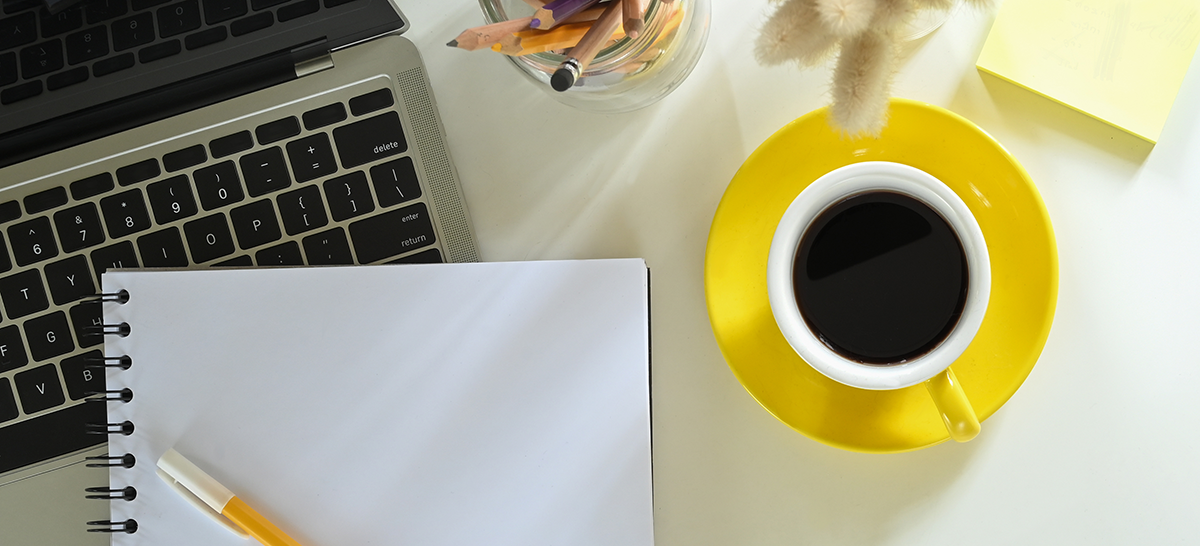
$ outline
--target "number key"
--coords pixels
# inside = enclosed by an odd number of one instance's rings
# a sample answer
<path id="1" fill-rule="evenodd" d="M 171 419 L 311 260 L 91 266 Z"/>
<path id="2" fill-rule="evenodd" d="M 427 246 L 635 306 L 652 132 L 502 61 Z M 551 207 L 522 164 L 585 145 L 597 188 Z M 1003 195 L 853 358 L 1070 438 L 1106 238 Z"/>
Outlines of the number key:
<path id="1" fill-rule="evenodd" d="M 109 234 L 112 238 L 118 238 L 150 228 L 150 218 L 143 198 L 139 189 L 134 189 L 102 199 L 100 203 L 103 216 L 108 228 Z"/>
<path id="2" fill-rule="evenodd" d="M 165 224 L 173 221 L 191 216 L 197 213 L 197 206 L 186 174 L 167 179 L 150 184 L 147 188 L 147 193 L 155 220 L 160 224 Z"/>
<path id="3" fill-rule="evenodd" d="M 159 8 L 156 12 L 159 26 L 159 33 L 162 39 L 198 29 L 201 23 L 200 9 L 197 0 L 187 0 Z"/>
<path id="4" fill-rule="evenodd" d="M 102 243 L 106 240 L 95 204 L 91 203 L 84 204 L 57 212 L 54 216 L 54 220 L 64 252 L 72 252 Z"/>
<path id="5" fill-rule="evenodd" d="M 66 36 L 66 49 L 68 64 L 74 65 L 107 55 L 109 51 L 108 44 L 107 28 L 103 26 L 97 26 Z"/>
<path id="6" fill-rule="evenodd" d="M 54 240 L 49 218 L 44 216 L 8 227 L 9 238 L 13 247 L 13 255 L 17 264 L 23 266 L 54 257 L 58 255 L 58 247 Z"/>
<path id="7" fill-rule="evenodd" d="M 136 15 L 118 20 L 112 23 L 113 51 L 120 51 L 148 43 L 154 39 L 153 14 L 149 12 L 144 12 Z"/>
<path id="8" fill-rule="evenodd" d="M 197 170 L 194 174 L 197 191 L 201 205 L 207 211 L 240 201 L 245 197 L 235 164 L 231 161 L 226 161 L 221 163 Z"/>

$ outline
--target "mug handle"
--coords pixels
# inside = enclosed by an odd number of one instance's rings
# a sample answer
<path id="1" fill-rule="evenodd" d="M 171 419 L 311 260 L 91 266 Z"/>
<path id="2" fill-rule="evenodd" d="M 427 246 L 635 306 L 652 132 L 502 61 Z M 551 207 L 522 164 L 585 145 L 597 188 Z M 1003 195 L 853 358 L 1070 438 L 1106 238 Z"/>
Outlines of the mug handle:
<path id="1" fill-rule="evenodd" d="M 966 442 L 976 437 L 982 428 L 971 404 L 952 370 L 948 367 L 937 375 L 924 383 L 934 402 L 951 437 L 958 442 Z"/>

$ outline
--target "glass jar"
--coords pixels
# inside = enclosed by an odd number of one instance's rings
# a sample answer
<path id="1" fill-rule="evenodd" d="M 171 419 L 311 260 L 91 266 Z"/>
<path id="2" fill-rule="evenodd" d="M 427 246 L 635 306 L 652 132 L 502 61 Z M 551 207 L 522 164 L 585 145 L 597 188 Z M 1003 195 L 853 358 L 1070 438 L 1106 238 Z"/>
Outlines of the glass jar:
<path id="1" fill-rule="evenodd" d="M 709 0 L 643 0 L 646 4 L 644 30 L 635 38 L 623 37 L 601 49 L 571 88 L 561 92 L 552 90 L 550 78 L 567 57 L 560 50 L 517 56 L 503 55 L 538 87 L 561 102 L 580 109 L 601 113 L 621 113 L 643 108 L 661 99 L 683 82 L 698 61 L 707 39 L 710 14 Z M 492 23 L 534 15 L 535 9 L 524 0 L 479 0 L 487 23 Z"/>

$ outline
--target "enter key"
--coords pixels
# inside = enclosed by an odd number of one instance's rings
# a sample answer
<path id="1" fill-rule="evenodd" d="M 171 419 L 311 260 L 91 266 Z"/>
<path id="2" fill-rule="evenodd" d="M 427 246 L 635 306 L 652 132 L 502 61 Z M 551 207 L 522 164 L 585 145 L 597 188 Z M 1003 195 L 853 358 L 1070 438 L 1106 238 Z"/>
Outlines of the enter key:
<path id="1" fill-rule="evenodd" d="M 402 153 L 407 150 L 407 145 L 397 112 L 391 111 L 377 116 L 336 128 L 333 132 L 340 159 L 344 168 L 351 168 L 383 158 Z"/>

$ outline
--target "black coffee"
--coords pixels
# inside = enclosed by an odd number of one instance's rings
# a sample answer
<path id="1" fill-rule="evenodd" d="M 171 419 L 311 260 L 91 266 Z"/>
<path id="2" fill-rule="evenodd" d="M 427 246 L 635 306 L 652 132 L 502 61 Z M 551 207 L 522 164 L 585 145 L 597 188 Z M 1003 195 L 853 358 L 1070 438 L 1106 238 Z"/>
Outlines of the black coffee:
<path id="1" fill-rule="evenodd" d="M 792 274 L 798 306 L 810 329 L 831 349 L 847 358 L 864 363 L 879 364 L 902 363 L 932 350 L 949 335 L 963 311 L 968 287 L 967 257 L 955 232 L 937 212 L 912 197 L 893 192 L 879 191 L 853 196 L 823 211 L 803 234 Z"/>

